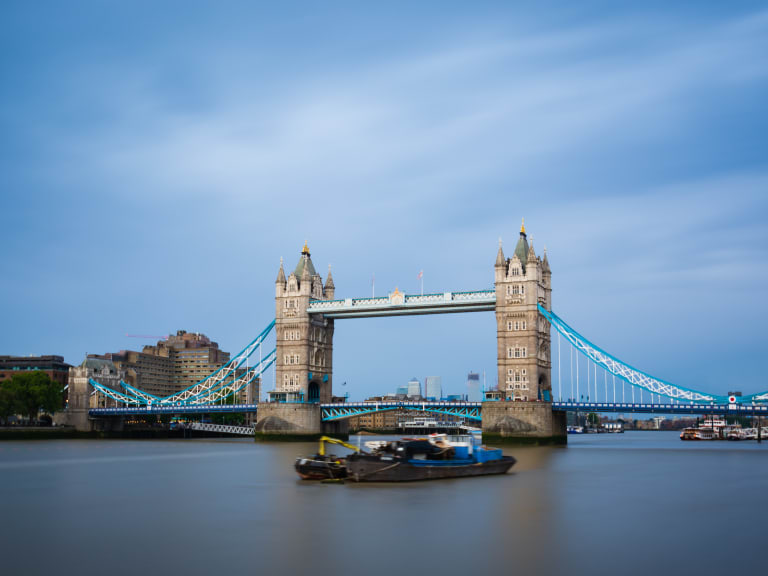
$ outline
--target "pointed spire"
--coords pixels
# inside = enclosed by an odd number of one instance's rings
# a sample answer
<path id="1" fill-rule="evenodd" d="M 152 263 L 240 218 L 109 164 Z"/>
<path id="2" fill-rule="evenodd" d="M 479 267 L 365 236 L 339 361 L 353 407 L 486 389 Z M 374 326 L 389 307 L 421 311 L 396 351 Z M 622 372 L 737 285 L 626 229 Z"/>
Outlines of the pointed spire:
<path id="1" fill-rule="evenodd" d="M 524 218 L 522 218 L 522 223 L 520 233 L 523 235 L 527 234 L 526 233 L 524 222 Z"/>
<path id="2" fill-rule="evenodd" d="M 505 258 L 502 246 L 502 240 L 500 236 L 499 238 L 499 247 L 495 264 L 495 266 L 503 266 L 505 262 Z"/>
<path id="3" fill-rule="evenodd" d="M 528 260 L 528 256 L 529 248 L 527 236 L 523 225 L 521 229 L 520 235 L 518 241 L 516 245 L 514 254 L 515 254 L 523 265 L 525 268 L 525 264 Z"/>
<path id="4" fill-rule="evenodd" d="M 310 254 L 307 241 L 305 239 L 305 242 L 302 250 L 302 254 L 304 255 L 310 256 Z"/>
<path id="5" fill-rule="evenodd" d="M 542 266 L 542 267 L 545 272 L 550 272 L 550 269 L 547 254 L 547 250 L 545 245 L 543 253 Z"/>
<path id="6" fill-rule="evenodd" d="M 529 243 L 527 258 L 529 262 L 535 262 L 537 258 L 536 257 L 533 244 L 533 238 L 531 238 L 530 245 Z"/>
<path id="7" fill-rule="evenodd" d="M 325 286 L 326 289 L 331 288 L 335 288 L 335 287 L 332 276 L 331 270 L 331 266 L 329 263 L 328 268 L 328 273 L 326 281 Z"/>
<path id="8" fill-rule="evenodd" d="M 283 266 L 283 259 L 281 256 L 280 261 L 280 266 L 278 274 L 276 281 L 276 283 L 285 283 L 286 279 Z"/>

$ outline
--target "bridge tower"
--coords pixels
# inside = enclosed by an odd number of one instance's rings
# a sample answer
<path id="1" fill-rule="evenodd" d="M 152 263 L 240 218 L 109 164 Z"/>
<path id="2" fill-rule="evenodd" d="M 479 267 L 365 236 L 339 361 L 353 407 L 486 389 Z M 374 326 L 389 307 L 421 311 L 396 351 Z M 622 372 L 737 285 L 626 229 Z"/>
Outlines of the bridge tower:
<path id="1" fill-rule="evenodd" d="M 545 249 L 543 258 L 536 256 L 532 242 L 529 243 L 523 222 L 512 258 L 506 258 L 500 243 L 495 264 L 496 315 L 497 325 L 497 363 L 499 388 L 506 400 L 523 401 L 551 401 L 551 347 L 549 322 L 538 311 L 537 304 L 541 303 L 544 308 L 551 311 L 551 272 Z"/>
<path id="2" fill-rule="evenodd" d="M 332 398 L 332 376 L 333 320 L 325 318 L 321 315 L 310 315 L 307 310 L 311 300 L 330 300 L 334 298 L 335 289 L 330 269 L 324 286 L 321 276 L 315 271 L 306 242 L 295 270 L 286 278 L 282 260 L 276 282 L 276 388 L 274 393 L 280 400 L 300 400 L 306 402 L 330 402 Z"/>

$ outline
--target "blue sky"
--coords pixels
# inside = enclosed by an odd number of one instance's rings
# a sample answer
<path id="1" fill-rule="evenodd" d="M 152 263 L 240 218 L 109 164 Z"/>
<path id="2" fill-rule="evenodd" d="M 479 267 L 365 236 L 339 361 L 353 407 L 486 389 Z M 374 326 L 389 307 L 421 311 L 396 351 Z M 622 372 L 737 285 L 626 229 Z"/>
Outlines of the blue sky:
<path id="1" fill-rule="evenodd" d="M 0 190 L 2 201 L 0 308 L 0 354 L 61 354 L 73 364 L 89 353 L 140 347 L 147 342 L 124 337 L 126 333 L 164 334 L 180 329 L 204 332 L 235 353 L 274 317 L 274 282 L 281 255 L 292 268 L 306 239 L 319 272 L 331 264 L 339 297 L 368 295 L 373 272 L 378 292 L 419 290 L 417 274 L 423 268 L 426 292 L 491 288 L 498 236 L 512 249 L 522 216 L 539 254 L 546 245 L 553 270 L 553 310 L 594 342 L 641 369 L 681 385 L 714 392 L 768 390 L 762 366 L 768 271 L 768 110 L 768 11 L 759 3 L 643 3 L 628 8 L 610 3 L 484 3 L 389 3 L 376 7 L 345 3 L 132 2 L 7 2 L 0 9 Z M 495 324 L 491 313 L 337 322 L 334 353 L 335 381 L 355 399 L 392 390 L 412 376 L 440 375 L 448 392 L 461 392 L 469 369 L 495 374 Z"/>

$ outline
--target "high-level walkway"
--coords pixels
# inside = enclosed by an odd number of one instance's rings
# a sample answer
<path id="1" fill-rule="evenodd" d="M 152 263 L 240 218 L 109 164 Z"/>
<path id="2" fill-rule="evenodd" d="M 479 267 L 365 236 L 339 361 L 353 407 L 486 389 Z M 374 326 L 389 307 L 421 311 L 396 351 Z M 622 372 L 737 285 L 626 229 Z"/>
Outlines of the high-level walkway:
<path id="1" fill-rule="evenodd" d="M 414 295 L 396 293 L 385 297 L 361 298 L 349 298 L 342 300 L 319 300 L 311 301 L 308 308 L 309 314 L 321 314 L 328 319 L 357 318 L 387 316 L 436 314 L 455 312 L 494 311 L 496 304 L 496 290 L 481 290 L 479 291 L 449 292 Z"/>

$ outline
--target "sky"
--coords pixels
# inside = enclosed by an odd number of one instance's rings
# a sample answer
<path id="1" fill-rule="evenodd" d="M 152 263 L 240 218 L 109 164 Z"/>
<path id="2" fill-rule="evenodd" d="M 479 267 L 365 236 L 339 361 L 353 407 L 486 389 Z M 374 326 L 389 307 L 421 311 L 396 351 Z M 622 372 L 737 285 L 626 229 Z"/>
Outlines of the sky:
<path id="1" fill-rule="evenodd" d="M 768 10 L 762 2 L 531 3 L 391 2 L 374 5 L 355 2 L 21 2 L 6 0 L 0 11 L 0 354 L 59 354 L 75 365 L 88 353 L 114 352 L 154 343 L 125 334 L 164 335 L 181 329 L 204 333 L 234 354 L 274 318 L 274 284 L 281 256 L 292 269 L 306 240 L 321 275 L 332 265 L 337 297 L 362 297 L 388 291 L 418 292 L 421 269 L 426 292 L 491 289 L 499 237 L 511 254 L 523 217 L 538 254 L 546 247 L 553 272 L 553 310 L 583 335 L 629 364 L 676 384 L 714 393 L 768 391 L 763 363 L 768 261 Z M 334 391 L 356 399 L 393 391 L 413 376 L 441 375 L 445 392 L 463 393 L 467 371 L 486 372 L 488 385 L 495 384 L 495 321 L 492 313 L 336 321 L 334 343 Z"/>

